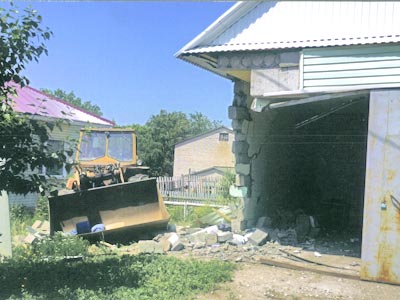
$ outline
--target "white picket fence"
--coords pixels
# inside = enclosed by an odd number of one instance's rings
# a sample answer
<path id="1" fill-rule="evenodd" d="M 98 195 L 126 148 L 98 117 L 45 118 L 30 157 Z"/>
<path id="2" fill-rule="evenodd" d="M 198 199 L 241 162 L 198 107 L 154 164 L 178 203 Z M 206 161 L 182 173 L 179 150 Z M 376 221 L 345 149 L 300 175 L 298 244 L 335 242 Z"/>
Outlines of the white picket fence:
<path id="1" fill-rule="evenodd" d="M 176 177 L 158 177 L 157 181 L 159 189 L 164 198 L 166 203 L 171 202 L 175 202 L 179 203 L 188 202 L 194 205 L 198 204 L 202 205 L 206 203 L 213 206 L 213 202 L 215 202 L 222 191 L 219 178 L 211 177 L 204 177 L 189 175 L 188 176 Z"/>

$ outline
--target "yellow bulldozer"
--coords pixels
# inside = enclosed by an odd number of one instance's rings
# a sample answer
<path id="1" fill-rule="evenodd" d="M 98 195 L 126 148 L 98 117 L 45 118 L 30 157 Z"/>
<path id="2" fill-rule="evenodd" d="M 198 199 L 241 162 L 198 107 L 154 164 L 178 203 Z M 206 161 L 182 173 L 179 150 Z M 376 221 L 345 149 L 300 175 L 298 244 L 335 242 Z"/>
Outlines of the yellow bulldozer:
<path id="1" fill-rule="evenodd" d="M 148 167 L 143 167 L 137 157 L 137 140 L 135 131 L 131 129 L 97 129 L 81 129 L 75 161 L 75 171 L 73 177 L 69 178 L 66 185 L 67 190 L 59 191 L 57 196 L 49 197 L 50 225 L 50 234 L 61 231 L 67 234 L 79 235 L 90 240 L 96 240 L 100 239 L 118 241 L 125 240 L 133 234 L 160 228 L 165 228 L 169 220 L 169 215 L 166 209 L 155 178 L 149 178 L 147 174 Z"/>

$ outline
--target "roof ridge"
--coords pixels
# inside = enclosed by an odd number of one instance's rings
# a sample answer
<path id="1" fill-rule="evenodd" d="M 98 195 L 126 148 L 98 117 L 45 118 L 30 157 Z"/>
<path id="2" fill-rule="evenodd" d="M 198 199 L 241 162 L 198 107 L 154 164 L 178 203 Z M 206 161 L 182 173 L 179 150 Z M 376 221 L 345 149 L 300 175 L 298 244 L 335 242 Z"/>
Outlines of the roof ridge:
<path id="1" fill-rule="evenodd" d="M 213 129 L 211 129 L 202 133 L 200 133 L 191 137 L 189 137 L 179 142 L 175 143 L 174 147 L 175 146 L 180 144 L 183 143 L 184 143 L 193 139 L 195 139 L 201 137 L 201 136 L 209 134 L 213 132 L 221 129 L 225 129 L 233 133 L 233 129 L 230 128 L 224 125 L 222 125 Z"/>
<path id="2" fill-rule="evenodd" d="M 63 104 L 71 107 L 75 109 L 85 113 L 93 117 L 97 118 L 114 126 L 115 124 L 116 123 L 112 121 L 95 114 L 86 110 L 82 108 L 72 104 L 69 102 L 56 97 L 48 94 L 32 87 L 28 85 L 27 85 L 22 88 L 29 88 L 29 89 L 53 100 L 59 102 Z"/>

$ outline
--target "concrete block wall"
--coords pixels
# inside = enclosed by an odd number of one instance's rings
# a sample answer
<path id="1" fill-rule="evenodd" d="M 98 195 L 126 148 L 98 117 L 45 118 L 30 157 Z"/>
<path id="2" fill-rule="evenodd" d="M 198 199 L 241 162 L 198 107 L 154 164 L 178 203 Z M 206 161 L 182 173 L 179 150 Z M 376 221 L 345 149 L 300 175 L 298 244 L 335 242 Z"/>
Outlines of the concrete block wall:
<path id="1" fill-rule="evenodd" d="M 249 109 L 252 99 L 250 95 L 250 85 L 243 81 L 236 81 L 234 87 L 234 98 L 233 103 L 229 110 L 232 121 L 232 125 L 235 135 L 235 140 L 233 150 L 236 162 L 236 179 L 235 186 L 236 190 L 231 191 L 232 195 L 240 196 L 241 207 L 241 211 L 238 217 L 240 225 L 244 228 L 253 227 L 259 216 L 259 212 L 265 201 L 259 201 L 265 198 L 266 192 L 266 185 L 261 183 L 265 170 L 265 165 L 263 162 L 262 140 L 260 136 L 265 134 L 264 130 L 267 128 L 268 120 L 265 116 L 261 117 L 253 112 Z M 254 126 L 257 122 L 258 126 Z"/>

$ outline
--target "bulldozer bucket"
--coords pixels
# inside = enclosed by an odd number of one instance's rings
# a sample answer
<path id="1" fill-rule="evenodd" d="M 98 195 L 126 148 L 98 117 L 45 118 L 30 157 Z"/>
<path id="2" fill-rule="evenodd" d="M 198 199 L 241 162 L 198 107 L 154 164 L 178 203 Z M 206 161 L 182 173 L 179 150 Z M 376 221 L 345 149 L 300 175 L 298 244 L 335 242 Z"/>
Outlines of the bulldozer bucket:
<path id="1" fill-rule="evenodd" d="M 155 178 L 150 178 L 139 181 L 123 183 L 112 185 L 94 188 L 69 194 L 49 198 L 50 218 L 50 234 L 53 235 L 56 231 L 61 231 L 65 233 L 77 234 L 91 240 L 97 240 L 101 239 L 122 242 L 121 239 L 125 239 L 132 235 L 149 231 L 153 229 L 166 227 L 169 220 L 169 215 L 166 209 L 161 195 L 157 187 L 157 183 Z"/>

